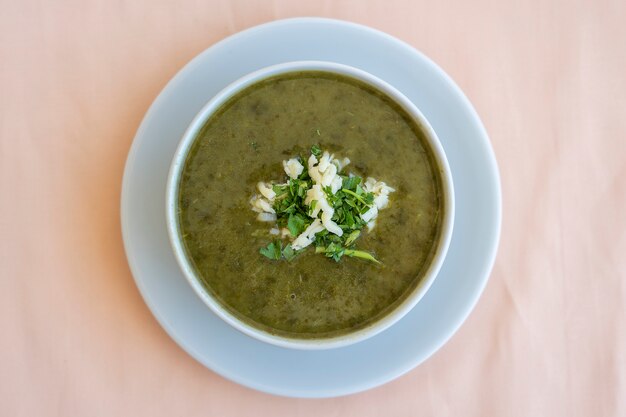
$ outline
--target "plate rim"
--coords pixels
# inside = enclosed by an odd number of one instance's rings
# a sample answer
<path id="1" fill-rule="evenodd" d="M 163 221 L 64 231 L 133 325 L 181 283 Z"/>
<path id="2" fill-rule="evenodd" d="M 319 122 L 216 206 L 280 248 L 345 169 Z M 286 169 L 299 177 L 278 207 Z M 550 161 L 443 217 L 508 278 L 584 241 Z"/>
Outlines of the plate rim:
<path id="1" fill-rule="evenodd" d="M 502 190 L 497 160 L 487 132 L 476 110 L 461 89 L 446 72 L 420 51 L 403 41 L 383 31 L 364 25 L 344 20 L 319 17 L 295 17 L 271 21 L 250 27 L 225 37 L 197 54 L 172 76 L 162 88 L 147 110 L 133 138 L 124 167 L 121 190 L 120 209 L 120 217 L 123 245 L 130 271 L 142 297 L 152 314 L 163 329 L 177 345 L 202 365 L 226 379 L 247 387 L 274 395 L 299 398 L 330 398 L 358 393 L 387 383 L 407 373 L 429 358 L 451 339 L 473 311 L 489 280 L 494 265 L 501 236 L 502 218 Z M 398 372 L 389 372 L 370 383 L 358 382 L 346 389 L 329 394 L 323 390 L 318 390 L 304 393 L 296 390 L 280 390 L 254 379 L 232 374 L 215 362 L 209 366 L 201 357 L 200 353 L 179 338 L 167 318 L 159 311 L 154 300 L 150 298 L 144 282 L 137 278 L 139 269 L 130 253 L 128 215 L 130 179 L 133 174 L 139 146 L 138 139 L 143 135 L 151 119 L 168 92 L 176 87 L 183 79 L 183 75 L 196 67 L 210 53 L 226 44 L 270 28 L 296 24 L 329 24 L 342 26 L 353 30 L 364 31 L 393 43 L 408 53 L 416 55 L 454 91 L 456 98 L 460 99 L 480 134 L 482 146 L 489 162 L 488 170 L 496 192 L 493 196 L 494 210 L 496 215 L 494 233 L 481 273 L 482 278 L 468 300 L 471 300 L 448 328 L 427 353 L 421 355 L 417 355 Z"/>

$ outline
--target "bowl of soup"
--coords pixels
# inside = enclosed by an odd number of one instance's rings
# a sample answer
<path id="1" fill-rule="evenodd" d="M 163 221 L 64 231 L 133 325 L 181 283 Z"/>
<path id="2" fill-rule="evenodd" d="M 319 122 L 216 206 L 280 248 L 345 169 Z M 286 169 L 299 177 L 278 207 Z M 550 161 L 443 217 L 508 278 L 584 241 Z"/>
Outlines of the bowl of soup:
<path id="1" fill-rule="evenodd" d="M 238 330 L 261 341 L 288 348 L 321 349 L 340 347 L 361 341 L 393 325 L 415 306 L 433 283 L 443 263 L 451 237 L 454 217 L 454 199 L 452 178 L 445 154 L 433 128 L 415 105 L 393 86 L 365 71 L 338 63 L 315 61 L 297 61 L 266 67 L 243 77 L 223 89 L 202 108 L 183 135 L 172 162 L 167 183 L 166 202 L 167 227 L 174 255 L 191 287 L 212 312 Z"/>

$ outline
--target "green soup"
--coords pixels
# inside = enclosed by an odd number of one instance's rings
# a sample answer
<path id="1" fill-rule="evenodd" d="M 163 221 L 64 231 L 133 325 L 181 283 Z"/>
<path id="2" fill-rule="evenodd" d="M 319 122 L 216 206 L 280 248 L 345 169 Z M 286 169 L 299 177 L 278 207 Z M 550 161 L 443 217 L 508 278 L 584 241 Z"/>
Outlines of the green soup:
<path id="1" fill-rule="evenodd" d="M 440 236 L 444 207 L 441 174 L 421 129 L 406 112 L 387 96 L 367 85 L 351 78 L 323 72 L 306 71 L 275 76 L 250 86 L 229 100 L 207 121 L 194 141 L 185 162 L 179 186 L 178 219 L 186 254 L 208 290 L 235 316 L 255 327 L 283 337 L 300 338 L 328 338 L 363 328 L 389 313 L 418 286 L 432 259 Z M 271 180 L 284 183 L 283 161 L 299 154 L 306 156 L 314 143 L 352 161 L 346 169 L 364 177 L 372 176 L 394 187 L 389 207 L 379 214 L 376 228 L 358 238 L 358 247 L 375 255 L 383 265 L 346 257 L 337 262 L 316 253 L 310 248 L 290 262 L 271 260 L 259 255 L 259 248 L 271 242 L 267 223 L 258 222 L 249 202 L 258 181 Z"/>

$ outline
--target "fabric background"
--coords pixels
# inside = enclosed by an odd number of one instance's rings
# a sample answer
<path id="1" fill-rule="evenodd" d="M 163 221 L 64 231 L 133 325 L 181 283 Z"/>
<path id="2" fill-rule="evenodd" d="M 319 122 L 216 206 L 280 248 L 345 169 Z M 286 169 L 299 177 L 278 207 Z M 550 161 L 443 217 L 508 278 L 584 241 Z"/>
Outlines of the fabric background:
<path id="1" fill-rule="evenodd" d="M 217 416 L 421 416 L 626 416 L 626 4 L 623 0 L 473 1 L 241 1 L 217 0 L 57 1 L 0 1 L 0 416 L 212 415 Z M 504 215 L 500 249 L 491 279 L 476 309 L 453 339 L 427 362 L 394 382 L 367 392 L 338 399 L 314 400 L 285 399 L 253 391 L 221 378 L 190 358 L 164 333 L 143 302 L 129 272 L 121 241 L 119 203 L 124 162 L 135 132 L 147 108 L 166 82 L 191 58 L 220 39 L 248 27 L 275 19 L 307 15 L 333 17 L 369 25 L 402 39 L 428 55 L 453 77 L 476 107 L 490 135 L 501 170 Z"/>

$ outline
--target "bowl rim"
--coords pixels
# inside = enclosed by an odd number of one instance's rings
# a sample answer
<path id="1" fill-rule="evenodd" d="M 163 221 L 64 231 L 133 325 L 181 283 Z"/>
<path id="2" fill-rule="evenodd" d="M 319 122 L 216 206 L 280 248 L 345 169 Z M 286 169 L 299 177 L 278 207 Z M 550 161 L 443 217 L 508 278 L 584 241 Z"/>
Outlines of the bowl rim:
<path id="1" fill-rule="evenodd" d="M 169 240 L 176 260 L 186 279 L 196 294 L 210 310 L 227 323 L 239 331 L 258 340 L 281 347 L 305 350 L 331 349 L 350 345 L 362 341 L 383 331 L 398 321 L 414 307 L 428 290 L 434 281 L 443 263 L 451 240 L 455 211 L 453 182 L 450 168 L 442 146 L 433 128 L 417 106 L 392 85 L 365 71 L 354 67 L 329 61 L 301 60 L 266 66 L 243 76 L 228 85 L 216 94 L 203 106 L 190 123 L 182 136 L 172 159 L 166 183 L 166 221 Z M 420 282 L 399 305 L 365 327 L 352 332 L 326 338 L 294 338 L 276 335 L 247 323 L 235 316 L 215 297 L 202 284 L 186 254 L 180 234 L 177 211 L 178 207 L 177 201 L 180 178 L 188 152 L 195 141 L 197 135 L 208 119 L 232 97 L 248 87 L 273 76 L 299 71 L 314 71 L 334 73 L 361 81 L 386 95 L 407 112 L 425 133 L 426 140 L 440 169 L 442 192 L 445 208 L 440 236 L 435 253 Z"/>

